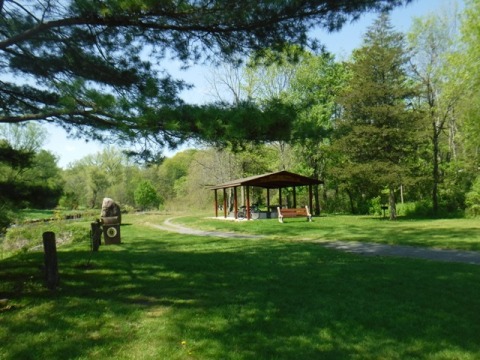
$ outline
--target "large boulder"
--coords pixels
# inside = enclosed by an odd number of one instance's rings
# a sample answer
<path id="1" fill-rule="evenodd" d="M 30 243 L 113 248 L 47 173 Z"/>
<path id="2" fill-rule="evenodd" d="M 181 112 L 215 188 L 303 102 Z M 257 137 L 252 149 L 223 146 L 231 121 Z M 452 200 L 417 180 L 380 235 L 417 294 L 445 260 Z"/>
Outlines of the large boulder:
<path id="1" fill-rule="evenodd" d="M 106 218 L 117 217 L 118 219 L 118 224 L 121 224 L 121 214 L 120 207 L 113 199 L 109 198 L 104 198 L 102 204 L 101 218 Z"/>

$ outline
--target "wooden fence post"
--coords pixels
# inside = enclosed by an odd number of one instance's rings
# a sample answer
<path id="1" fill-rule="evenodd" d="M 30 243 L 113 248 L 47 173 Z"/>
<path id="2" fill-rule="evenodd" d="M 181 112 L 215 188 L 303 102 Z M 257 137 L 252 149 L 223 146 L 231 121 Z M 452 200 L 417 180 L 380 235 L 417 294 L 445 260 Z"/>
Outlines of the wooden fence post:
<path id="1" fill-rule="evenodd" d="M 91 231 L 92 251 L 94 251 L 94 252 L 98 251 L 101 241 L 102 231 L 100 222 L 97 218 L 96 222 L 92 222 L 91 225 Z"/>
<path id="2" fill-rule="evenodd" d="M 59 283 L 59 278 L 58 267 L 56 246 L 55 233 L 53 232 L 44 232 L 43 235 L 44 257 L 45 263 L 45 270 L 46 282 L 47 286 L 50 290 L 54 290 Z"/>

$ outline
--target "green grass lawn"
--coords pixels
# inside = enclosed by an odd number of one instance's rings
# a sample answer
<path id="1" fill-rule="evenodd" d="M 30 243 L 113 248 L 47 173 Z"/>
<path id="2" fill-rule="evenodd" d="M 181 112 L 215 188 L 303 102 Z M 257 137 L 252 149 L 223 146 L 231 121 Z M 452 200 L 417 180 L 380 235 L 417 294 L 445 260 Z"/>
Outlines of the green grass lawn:
<path id="1" fill-rule="evenodd" d="M 161 223 L 165 217 L 128 215 L 121 226 L 122 245 L 101 246 L 99 253 L 90 253 L 88 243 L 77 243 L 59 247 L 60 287 L 54 292 L 44 289 L 41 267 L 44 258 L 42 252 L 27 252 L 0 261 L 0 298 L 9 298 L 8 305 L 0 309 L 0 359 L 306 359 L 480 359 L 480 267 L 473 265 L 378 257 L 362 257 L 326 249 L 317 244 L 297 239 L 357 240 L 382 241 L 382 236 L 392 236 L 403 243 L 417 244 L 424 239 L 433 244 L 448 242 L 472 243 L 465 247 L 474 248 L 480 243 L 473 223 L 432 221 L 392 223 L 375 219 L 339 217 L 335 229 L 333 217 L 318 218 L 311 224 L 296 219 L 283 224 L 274 221 L 233 223 L 206 220 L 201 217 L 188 217 L 177 220 L 199 227 L 217 227 L 231 231 L 264 233 L 265 239 L 245 240 L 190 236 L 161 231 L 144 223 Z M 449 241 L 442 234 L 447 231 L 457 236 Z M 373 223 L 377 229 L 368 230 Z"/>
<path id="2" fill-rule="evenodd" d="M 185 216 L 174 220 L 174 222 L 188 226 L 209 230 L 244 232 L 258 234 L 267 235 L 273 238 L 283 240 L 292 240 L 359 241 L 398 245 L 406 245 L 452 249 L 480 251 L 480 222 L 479 218 L 406 220 L 390 221 L 380 217 L 360 216 L 349 216 L 327 215 L 319 217 L 314 217 L 313 222 L 309 223 L 303 218 L 286 219 L 284 224 L 279 223 L 277 219 L 249 221 L 223 221 L 208 218 L 208 215 Z"/>

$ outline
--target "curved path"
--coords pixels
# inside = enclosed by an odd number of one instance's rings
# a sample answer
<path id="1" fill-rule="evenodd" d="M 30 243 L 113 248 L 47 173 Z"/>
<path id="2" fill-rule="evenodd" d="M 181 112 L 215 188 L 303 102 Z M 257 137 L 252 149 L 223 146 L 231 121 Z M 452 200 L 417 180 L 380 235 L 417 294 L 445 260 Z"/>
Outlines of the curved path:
<path id="1" fill-rule="evenodd" d="M 207 231 L 190 228 L 180 225 L 172 223 L 171 220 L 174 218 L 170 218 L 164 221 L 163 225 L 159 225 L 147 223 L 147 225 L 163 230 L 184 234 L 199 236 L 207 236 L 227 238 L 253 239 L 265 238 L 264 236 L 258 235 L 254 235 L 242 234 L 231 232 L 227 232 Z"/>
<path id="2" fill-rule="evenodd" d="M 471 251 L 448 250 L 398 245 L 389 245 L 373 243 L 346 241 L 329 241 L 313 240 L 311 241 L 327 248 L 353 253 L 366 256 L 391 256 L 424 259 L 438 261 L 467 263 L 468 264 L 480 265 L 480 252 Z M 190 228 L 170 222 L 174 218 L 168 218 L 162 225 L 158 225 L 147 223 L 148 225 L 162 230 L 197 236 L 207 236 L 227 238 L 254 239 L 266 238 L 264 236 L 256 235 L 241 234 L 229 232 L 206 231 Z"/>

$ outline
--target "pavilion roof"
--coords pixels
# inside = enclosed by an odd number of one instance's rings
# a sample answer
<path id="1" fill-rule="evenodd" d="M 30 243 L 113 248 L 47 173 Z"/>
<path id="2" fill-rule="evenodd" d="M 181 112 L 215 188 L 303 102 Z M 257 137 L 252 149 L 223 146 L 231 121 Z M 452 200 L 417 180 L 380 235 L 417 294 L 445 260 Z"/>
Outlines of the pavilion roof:
<path id="1" fill-rule="evenodd" d="M 274 189 L 288 187 L 322 184 L 323 181 L 297 174 L 286 171 L 281 171 L 277 172 L 269 173 L 234 180 L 224 183 L 208 187 L 213 190 L 241 186 L 251 186 Z"/>

